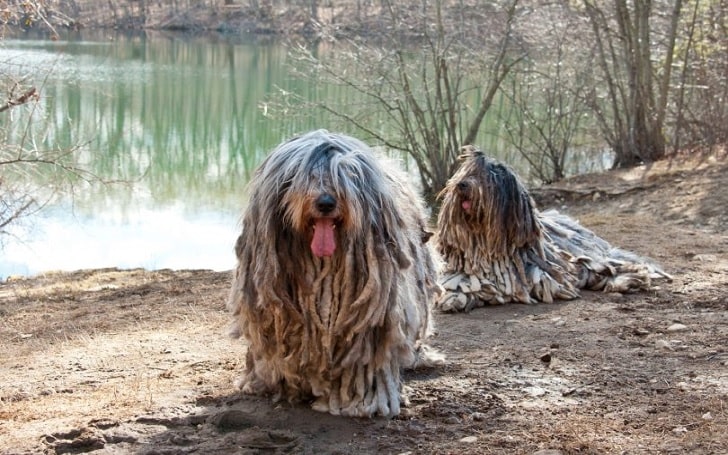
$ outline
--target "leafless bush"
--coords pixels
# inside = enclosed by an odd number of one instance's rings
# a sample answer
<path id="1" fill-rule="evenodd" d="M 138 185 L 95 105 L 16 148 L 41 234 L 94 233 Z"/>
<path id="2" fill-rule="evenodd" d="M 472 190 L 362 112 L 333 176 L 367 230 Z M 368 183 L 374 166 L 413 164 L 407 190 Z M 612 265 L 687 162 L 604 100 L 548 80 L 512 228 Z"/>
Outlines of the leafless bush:
<path id="1" fill-rule="evenodd" d="M 286 92 L 283 102 L 279 102 L 279 111 L 286 114 L 308 108 L 320 109 L 341 120 L 365 139 L 406 154 L 417 168 L 425 197 L 431 204 L 452 173 L 462 145 L 474 143 L 478 139 L 481 123 L 491 107 L 499 87 L 513 68 L 522 60 L 523 54 L 514 26 L 517 15 L 517 1 L 508 2 L 502 9 L 489 6 L 478 8 L 444 9 L 441 2 L 397 2 L 384 0 L 383 16 L 387 21 L 387 36 L 376 42 L 353 39 L 337 45 L 335 52 L 328 53 L 305 46 L 294 47 L 298 74 L 331 87 L 344 87 L 359 97 L 338 106 L 329 101 L 310 101 L 297 94 Z"/>
<path id="2" fill-rule="evenodd" d="M 79 184 L 101 181 L 77 161 L 78 147 L 44 149 L 40 146 L 44 120 L 39 109 L 42 91 L 33 81 L 43 81 L 45 76 L 39 68 L 35 74 L 19 74 L 10 70 L 16 63 L 9 61 L 0 61 L 0 244 L 7 235 L 13 235 L 16 228 L 60 195 L 74 194 Z M 5 24 L 14 21 L 45 21 L 45 15 L 54 2 L 38 0 L 39 1 L 0 1 L 2 20 Z"/>

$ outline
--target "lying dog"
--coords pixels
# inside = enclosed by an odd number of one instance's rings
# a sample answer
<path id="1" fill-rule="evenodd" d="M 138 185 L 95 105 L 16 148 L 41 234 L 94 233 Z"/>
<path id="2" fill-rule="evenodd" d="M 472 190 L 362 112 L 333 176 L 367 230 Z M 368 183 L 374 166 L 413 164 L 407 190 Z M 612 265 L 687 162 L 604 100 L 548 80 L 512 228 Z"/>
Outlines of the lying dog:
<path id="1" fill-rule="evenodd" d="M 572 299 L 579 296 L 579 289 L 625 292 L 650 288 L 653 278 L 672 278 L 656 264 L 633 253 L 612 246 L 573 219 L 554 210 L 540 212 L 523 184 L 510 168 L 489 158 L 474 146 L 465 146 L 461 157 L 462 163 L 441 193 L 442 206 L 439 214 L 436 245 L 445 262 L 440 282 L 445 292 L 436 300 L 436 307 L 444 311 L 465 311 L 488 304 L 552 302 L 557 299 Z"/>

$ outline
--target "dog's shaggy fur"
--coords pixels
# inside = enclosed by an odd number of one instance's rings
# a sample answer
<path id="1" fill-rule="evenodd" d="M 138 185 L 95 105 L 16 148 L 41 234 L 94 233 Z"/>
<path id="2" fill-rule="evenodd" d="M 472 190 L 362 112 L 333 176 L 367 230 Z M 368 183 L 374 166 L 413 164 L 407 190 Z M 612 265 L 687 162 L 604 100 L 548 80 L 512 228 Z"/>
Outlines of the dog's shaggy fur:
<path id="1" fill-rule="evenodd" d="M 427 245 L 426 215 L 422 204 L 393 162 L 383 163 L 368 146 L 354 138 L 319 130 L 283 142 L 261 164 L 250 183 L 250 201 L 243 218 L 242 232 L 235 247 L 238 262 L 228 306 L 233 314 L 233 336 L 243 336 L 249 344 L 244 371 L 238 384 L 246 394 L 270 394 L 290 401 L 313 400 L 313 409 L 352 416 L 392 416 L 400 413 L 401 369 L 442 362 L 441 356 L 423 343 L 431 330 L 431 306 L 439 290 L 433 253 Z"/>
<path id="2" fill-rule="evenodd" d="M 552 302 L 556 299 L 572 299 L 578 297 L 580 289 L 623 292 L 650 288 L 652 278 L 671 278 L 655 264 L 630 252 L 612 246 L 573 219 L 554 210 L 539 212 L 523 184 L 510 168 L 489 158 L 474 146 L 465 146 L 461 157 L 463 161 L 440 195 L 442 204 L 438 219 L 437 247 L 445 262 L 441 282 L 444 292 L 436 302 L 436 307 L 444 311 L 465 311 L 488 304 Z"/>

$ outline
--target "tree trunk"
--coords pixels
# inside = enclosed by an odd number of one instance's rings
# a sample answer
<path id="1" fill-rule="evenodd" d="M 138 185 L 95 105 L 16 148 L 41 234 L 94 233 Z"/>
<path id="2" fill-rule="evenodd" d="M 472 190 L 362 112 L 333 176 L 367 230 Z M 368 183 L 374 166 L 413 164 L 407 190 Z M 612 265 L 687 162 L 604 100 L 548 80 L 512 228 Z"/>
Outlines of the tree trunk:
<path id="1" fill-rule="evenodd" d="M 664 126 L 675 39 L 682 0 L 677 0 L 672 12 L 665 62 L 658 72 L 653 66 L 651 50 L 651 29 L 650 16 L 653 4 L 651 0 L 614 0 L 614 15 L 619 34 L 610 33 L 605 18 L 605 13 L 589 0 L 584 0 L 597 40 L 599 61 L 606 78 L 611 101 L 614 131 L 603 131 L 615 153 L 614 167 L 628 167 L 644 162 L 652 162 L 664 157 L 666 149 L 664 134 Z M 660 79 L 656 83 L 652 74 L 660 74 Z M 606 55 L 607 47 L 613 51 Z M 615 40 L 619 47 L 613 47 Z M 603 121 L 602 128 L 607 126 Z"/>

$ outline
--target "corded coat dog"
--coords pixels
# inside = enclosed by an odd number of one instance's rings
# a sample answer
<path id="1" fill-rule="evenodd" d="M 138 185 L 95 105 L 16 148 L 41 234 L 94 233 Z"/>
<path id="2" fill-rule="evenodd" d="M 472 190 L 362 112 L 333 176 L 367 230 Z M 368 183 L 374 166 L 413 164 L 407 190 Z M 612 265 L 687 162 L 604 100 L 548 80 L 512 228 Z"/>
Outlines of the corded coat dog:
<path id="1" fill-rule="evenodd" d="M 440 280 L 444 293 L 436 300 L 436 308 L 446 311 L 465 311 L 488 304 L 553 302 L 558 299 L 572 299 L 579 296 L 579 289 L 625 292 L 650 288 L 652 279 L 669 276 L 650 260 L 613 246 L 568 216 L 553 210 L 540 212 L 519 178 L 509 167 L 490 158 L 473 146 L 465 146 L 462 151 L 461 164 L 440 194 L 442 203 L 438 218 L 436 246 L 445 263 Z"/>
<path id="2" fill-rule="evenodd" d="M 394 416 L 400 412 L 402 386 L 401 369 L 441 363 L 442 357 L 424 343 L 431 331 L 431 306 L 439 290 L 433 253 L 427 244 L 426 211 L 395 162 L 386 162 L 364 143 L 351 137 L 319 129 L 281 143 L 260 165 L 250 183 L 250 200 L 242 220 L 242 232 L 234 248 L 238 261 L 228 305 L 233 315 L 233 336 L 242 336 L 249 344 L 244 369 L 239 385 L 245 393 L 273 395 L 276 400 L 311 401 L 315 410 L 352 416 Z"/>

